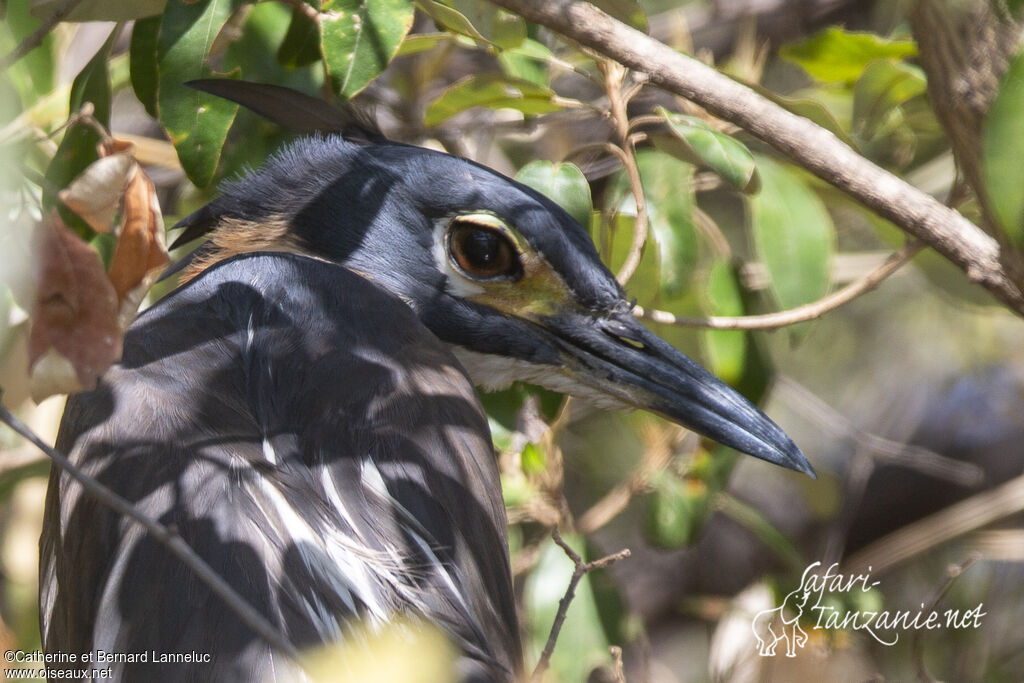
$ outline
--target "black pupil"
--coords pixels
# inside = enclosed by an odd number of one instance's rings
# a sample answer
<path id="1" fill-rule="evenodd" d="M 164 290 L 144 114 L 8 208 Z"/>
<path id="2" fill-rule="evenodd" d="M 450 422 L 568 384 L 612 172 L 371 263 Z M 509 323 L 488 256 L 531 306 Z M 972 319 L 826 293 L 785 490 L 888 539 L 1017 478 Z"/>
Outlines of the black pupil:
<path id="1" fill-rule="evenodd" d="M 461 245 L 462 251 L 466 258 L 472 265 L 483 268 L 493 265 L 499 259 L 500 243 L 500 238 L 490 231 L 474 230 L 465 235 Z"/>

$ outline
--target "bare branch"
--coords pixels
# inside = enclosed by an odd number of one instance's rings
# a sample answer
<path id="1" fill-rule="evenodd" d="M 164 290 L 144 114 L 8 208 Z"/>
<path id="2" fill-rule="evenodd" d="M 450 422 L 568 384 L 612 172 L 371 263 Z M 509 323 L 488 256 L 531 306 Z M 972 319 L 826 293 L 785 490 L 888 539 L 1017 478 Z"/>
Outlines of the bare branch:
<path id="1" fill-rule="evenodd" d="M 955 211 L 856 153 L 829 131 L 781 107 L 725 75 L 608 16 L 588 2 L 576 0 L 490 0 L 497 4 L 640 72 L 647 73 L 651 83 L 701 105 L 716 116 L 737 125 L 762 140 L 942 254 L 1017 313 L 1024 313 L 1024 291 L 1010 279 L 1000 262 L 1000 249 L 995 239 Z"/>
<path id="2" fill-rule="evenodd" d="M 159 542 L 165 546 L 187 566 L 251 628 L 273 646 L 290 657 L 297 657 L 297 651 L 271 623 L 240 595 L 178 535 L 156 520 L 145 514 L 125 498 L 98 482 L 76 466 L 63 454 L 48 445 L 25 424 L 15 416 L 4 406 L 0 405 L 0 420 L 45 453 L 53 462 L 79 483 L 88 494 L 115 511 L 139 523 Z"/>
<path id="3" fill-rule="evenodd" d="M 554 541 L 574 563 L 574 570 L 565 593 L 559 602 L 559 606 L 547 641 L 532 675 L 530 680 L 539 682 L 550 665 L 550 659 L 559 634 L 564 623 L 568 609 L 575 595 L 575 591 L 580 580 L 591 571 L 607 567 L 619 560 L 630 557 L 630 549 L 624 549 L 618 552 L 588 563 L 583 562 L 581 556 L 572 549 L 564 540 L 559 533 L 557 527 L 552 529 L 552 537 Z"/>
<path id="4" fill-rule="evenodd" d="M 679 316 L 659 310 L 648 310 L 636 305 L 633 312 L 638 317 L 663 324 L 731 330 L 772 330 L 802 322 L 816 319 L 878 286 L 878 284 L 913 258 L 923 247 L 922 243 L 915 241 L 909 243 L 889 257 L 881 266 L 859 279 L 821 299 L 790 310 L 767 314 L 749 316 L 696 318 Z"/>
<path id="5" fill-rule="evenodd" d="M 4 72 L 33 49 L 39 46 L 46 35 L 83 0 L 65 0 L 46 21 L 42 22 L 35 31 L 24 39 L 10 52 L 0 60 L 0 73 Z"/>

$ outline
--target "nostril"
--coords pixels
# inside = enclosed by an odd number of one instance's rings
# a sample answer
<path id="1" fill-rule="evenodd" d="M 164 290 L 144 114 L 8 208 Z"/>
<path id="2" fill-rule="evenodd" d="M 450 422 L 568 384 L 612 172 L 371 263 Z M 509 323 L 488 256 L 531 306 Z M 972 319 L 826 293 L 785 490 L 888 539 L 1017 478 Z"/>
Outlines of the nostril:
<path id="1" fill-rule="evenodd" d="M 603 332 L 615 340 L 638 350 L 643 350 L 647 348 L 643 341 L 624 324 L 615 320 L 601 320 L 601 327 Z"/>

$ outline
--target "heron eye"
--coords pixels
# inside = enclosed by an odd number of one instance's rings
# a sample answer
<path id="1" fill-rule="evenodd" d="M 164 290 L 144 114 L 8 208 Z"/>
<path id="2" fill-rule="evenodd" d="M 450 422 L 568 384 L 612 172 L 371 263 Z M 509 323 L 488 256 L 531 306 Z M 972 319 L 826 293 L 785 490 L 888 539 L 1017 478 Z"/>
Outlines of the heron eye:
<path id="1" fill-rule="evenodd" d="M 465 220 L 455 219 L 450 229 L 448 239 L 448 249 L 451 259 L 463 273 L 472 278 L 480 280 L 503 279 L 517 279 L 522 273 L 518 252 L 508 237 L 496 229 Z"/>

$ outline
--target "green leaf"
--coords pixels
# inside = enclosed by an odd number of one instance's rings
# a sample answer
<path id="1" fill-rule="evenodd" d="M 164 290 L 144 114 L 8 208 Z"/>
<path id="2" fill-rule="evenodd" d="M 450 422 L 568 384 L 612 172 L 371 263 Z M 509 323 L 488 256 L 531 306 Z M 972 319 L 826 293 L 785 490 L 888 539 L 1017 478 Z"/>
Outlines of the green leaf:
<path id="1" fill-rule="evenodd" d="M 183 168 L 191 181 L 202 188 L 212 180 L 227 133 L 239 107 L 232 102 L 186 87 L 185 82 L 216 75 L 209 65 L 210 50 L 233 9 L 232 0 L 207 0 L 188 4 L 174 0 L 167 4 L 158 38 L 159 86 L 158 96 L 160 120 L 175 147 Z"/>
<path id="2" fill-rule="evenodd" d="M 831 260 L 834 250 L 834 231 L 831 218 L 822 201 L 809 187 L 806 182 L 775 162 L 765 157 L 758 157 L 758 164 L 762 180 L 761 192 L 749 199 L 750 211 L 755 247 L 768 272 L 771 290 L 781 308 L 787 309 L 818 299 L 829 290 Z"/>
<path id="3" fill-rule="evenodd" d="M 540 475 L 546 470 L 547 464 L 545 453 L 540 447 L 533 443 L 527 443 L 524 447 L 520 455 L 521 467 L 524 473 L 528 475 Z"/>
<path id="4" fill-rule="evenodd" d="M 70 92 L 69 112 L 77 112 L 85 102 L 91 102 L 94 107 L 93 117 L 109 130 L 111 102 L 110 74 L 108 68 L 110 53 L 119 29 L 115 28 L 105 42 L 74 79 Z M 100 138 L 92 127 L 77 123 L 68 129 L 46 173 L 46 178 L 54 188 L 64 188 L 90 164 L 98 158 L 97 148 Z M 93 233 L 82 220 L 61 205 L 60 211 L 65 221 L 85 236 Z M 45 206 L 53 206 L 57 198 L 47 195 L 44 199 Z"/>
<path id="5" fill-rule="evenodd" d="M 486 43 L 487 40 L 465 15 L 454 8 L 435 0 L 417 0 L 417 6 L 433 19 L 438 28 L 445 29 L 454 33 L 468 37 L 475 41 Z"/>
<path id="6" fill-rule="evenodd" d="M 693 221 L 695 202 L 692 186 L 693 166 L 670 156 L 647 150 L 641 150 L 636 156 L 648 212 L 649 226 L 659 253 L 660 268 L 659 289 L 667 295 L 676 295 L 688 287 L 698 256 L 696 233 Z M 636 206 L 630 194 L 626 206 Z"/>
<path id="7" fill-rule="evenodd" d="M 492 109 L 511 108 L 528 115 L 546 113 L 562 108 L 555 100 L 556 96 L 552 90 L 520 79 L 511 78 L 498 74 L 486 73 L 466 77 L 452 85 L 428 105 L 424 118 L 426 126 L 433 127 L 462 111 L 473 107 L 484 106 Z"/>
<path id="8" fill-rule="evenodd" d="M 158 118 L 158 38 L 162 19 L 160 15 L 136 21 L 133 27 L 130 45 L 130 78 L 135 95 L 145 108 L 148 114 L 154 118 Z"/>
<path id="9" fill-rule="evenodd" d="M 708 496 L 707 486 L 702 481 L 695 479 L 682 480 L 670 472 L 662 472 L 650 479 L 651 492 L 647 500 L 647 533 L 654 546 L 666 549 L 677 549 L 693 543 L 702 527 L 707 514 Z"/>
<path id="10" fill-rule="evenodd" d="M 618 273 L 632 250 L 636 221 L 636 216 L 629 213 L 617 213 L 610 225 L 603 226 L 595 241 L 605 262 L 613 273 Z M 660 250 L 655 238 L 650 232 L 637 269 L 626 285 L 627 295 L 648 306 L 657 297 L 660 286 L 661 261 Z"/>
<path id="11" fill-rule="evenodd" d="M 747 333 L 739 330 L 702 330 L 706 358 L 711 370 L 726 382 L 735 385 L 743 375 L 747 352 Z M 741 316 L 745 313 L 742 295 L 734 268 L 725 261 L 719 260 L 714 262 L 708 274 L 707 285 L 705 289 L 705 309 L 710 316 Z"/>
<path id="12" fill-rule="evenodd" d="M 261 2 L 250 8 L 246 15 L 243 29 L 239 37 L 228 45 L 225 51 L 223 71 L 239 72 L 244 79 L 290 87 L 304 92 L 316 92 L 322 85 L 322 68 L 316 67 L 282 66 L 275 53 L 275 47 L 283 44 L 291 27 L 291 10 L 281 3 Z M 318 49 L 318 42 L 312 42 L 313 46 Z"/>
<path id="13" fill-rule="evenodd" d="M 854 87 L 854 124 L 865 136 L 870 137 L 875 129 L 886 119 L 890 111 L 915 97 L 925 94 L 927 87 L 925 76 L 919 67 L 890 60 L 875 60 L 868 65 Z"/>
<path id="14" fill-rule="evenodd" d="M 837 27 L 829 27 L 803 41 L 782 46 L 780 56 L 784 59 L 800 66 L 814 78 L 829 83 L 852 83 L 860 76 L 870 62 L 877 59 L 900 59 L 917 55 L 917 46 L 912 40 L 890 40 L 871 33 L 849 32 Z"/>
<path id="15" fill-rule="evenodd" d="M 400 46 L 396 56 L 406 56 L 425 52 L 434 48 L 441 43 L 452 40 L 452 36 L 448 33 L 430 33 L 426 34 L 413 34 L 407 35 Z"/>
<path id="16" fill-rule="evenodd" d="M 856 150 L 856 144 L 840 121 L 848 119 L 848 115 L 843 116 L 837 115 L 836 110 L 845 110 L 849 108 L 843 104 L 851 97 L 848 91 L 837 92 L 822 86 L 815 87 L 812 96 L 784 96 L 754 84 L 752 87 L 760 94 L 793 113 L 805 117 L 834 134 L 847 145 Z"/>
<path id="17" fill-rule="evenodd" d="M 743 191 L 757 190 L 757 169 L 752 155 L 747 147 L 732 137 L 717 130 L 701 119 L 668 111 L 662 106 L 656 110 L 667 122 L 671 131 L 691 149 L 699 163 L 710 168 L 736 189 Z"/>
<path id="18" fill-rule="evenodd" d="M 164 9 L 167 0 L 83 0 L 74 7 L 67 15 L 64 21 L 73 22 L 104 21 L 125 21 L 150 17 L 160 14 Z M 31 5 L 31 14 L 40 19 L 49 19 L 59 7 L 64 4 L 63 0 L 34 0 Z"/>
<path id="19" fill-rule="evenodd" d="M 595 601 L 590 577 L 585 575 L 577 585 L 576 594 L 567 611 L 566 618 L 551 660 L 551 681 L 585 681 L 592 670 L 609 662 L 608 642 Z M 526 580 L 525 601 L 530 619 L 528 626 L 529 643 L 537 656 L 543 647 L 575 566 L 560 547 L 549 541 L 542 547 L 537 564 Z M 581 536 L 562 533 L 563 538 L 574 551 L 585 557 L 584 542 Z"/>
<path id="20" fill-rule="evenodd" d="M 45 35 L 36 47 L 31 50 L 4 73 L 14 84 L 24 105 L 30 105 L 36 99 L 52 91 L 55 86 L 56 70 L 56 62 L 54 52 L 55 38 L 52 32 Z M 1 54 L 7 54 L 18 44 L 38 29 L 40 21 L 29 14 L 27 2 L 6 2 L 6 12 L 0 42 Z"/>
<path id="21" fill-rule="evenodd" d="M 487 41 L 500 48 L 506 49 L 515 47 L 521 44 L 526 37 L 526 22 L 519 16 L 500 9 L 489 3 L 476 0 L 441 0 L 447 5 L 460 13 L 473 27 L 475 31 Z"/>
<path id="22" fill-rule="evenodd" d="M 589 226 L 593 208 L 589 183 L 580 169 L 572 163 L 566 162 L 557 163 L 541 160 L 536 160 L 521 168 L 514 179 L 543 194 L 558 204 L 582 226 Z"/>
<path id="23" fill-rule="evenodd" d="M 328 73 L 335 91 L 348 99 L 359 92 L 382 72 L 397 52 L 402 41 L 411 28 L 414 15 L 413 0 L 328 0 L 324 3 L 321 15 L 321 46 Z"/>
<path id="24" fill-rule="evenodd" d="M 287 31 L 279 46 L 277 53 L 277 60 L 280 65 L 291 68 L 297 68 L 317 62 L 321 59 L 320 44 L 320 32 L 319 25 L 304 12 L 297 7 L 293 7 Z M 302 0 L 308 5 L 319 10 L 319 0 Z"/>
<path id="25" fill-rule="evenodd" d="M 640 3 L 636 0 L 592 0 L 592 4 L 596 5 L 600 9 L 611 16 L 639 30 L 646 32 L 648 29 L 648 20 Z"/>
<path id="26" fill-rule="evenodd" d="M 542 87 L 548 87 L 550 80 L 547 61 L 552 57 L 551 51 L 545 46 L 537 41 L 528 38 L 518 47 L 501 51 L 498 56 L 498 60 L 507 74 L 515 78 L 523 79 Z"/>
<path id="27" fill-rule="evenodd" d="M 999 91 L 988 113 L 983 130 L 983 171 L 988 199 L 1003 228 L 1019 248 L 1024 248 L 1024 167 L 1021 162 L 1024 158 L 1024 137 L 1020 123 L 1024 120 L 1024 52 L 1013 59 L 1001 81 Z"/>

